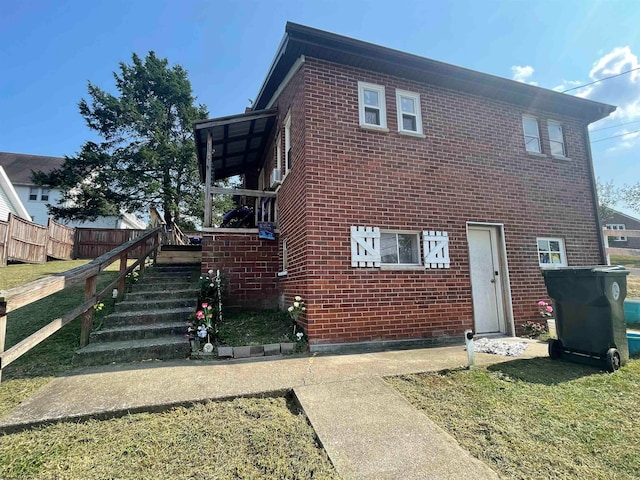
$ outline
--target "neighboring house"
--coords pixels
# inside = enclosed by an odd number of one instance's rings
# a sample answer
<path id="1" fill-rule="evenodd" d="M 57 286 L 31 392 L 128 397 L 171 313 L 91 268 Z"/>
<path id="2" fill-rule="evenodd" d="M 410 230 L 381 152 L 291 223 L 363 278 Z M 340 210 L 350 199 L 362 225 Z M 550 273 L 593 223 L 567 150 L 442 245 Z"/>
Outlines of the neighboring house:
<path id="1" fill-rule="evenodd" d="M 31 217 L 21 201 L 12 184 L 5 172 L 2 166 L 0 166 L 0 221 L 7 221 L 10 213 L 26 220 L 30 220 Z"/>
<path id="2" fill-rule="evenodd" d="M 29 219 L 35 223 L 46 225 L 49 216 L 47 208 L 48 204 L 56 204 L 61 197 L 60 189 L 51 189 L 35 185 L 31 179 L 32 171 L 42 171 L 47 173 L 62 166 L 65 158 L 22 154 L 0 152 L 0 163 L 14 187 L 17 194 L 29 213 Z M 133 215 L 125 213 L 119 216 L 102 216 L 93 221 L 82 222 L 62 221 L 66 226 L 79 227 L 141 229 L 147 228 L 145 224 Z"/>
<path id="3" fill-rule="evenodd" d="M 640 249 L 640 238 L 636 237 L 628 237 L 624 235 L 624 230 L 640 230 L 640 220 L 615 210 L 611 210 L 611 213 L 601 223 L 603 227 L 612 230 L 621 230 L 620 236 L 609 236 L 608 239 L 610 248 L 621 248 Z"/>
<path id="4" fill-rule="evenodd" d="M 465 69 L 288 22 L 285 35 L 250 112 L 194 124 L 202 179 L 244 175 L 245 196 L 260 195 L 260 189 L 275 190 L 277 209 L 268 211 L 277 222 L 274 240 L 259 239 L 257 230 L 203 229 L 203 270 L 220 269 L 228 277 L 229 306 L 290 305 L 296 295 L 303 296 L 307 309 L 304 324 L 312 351 L 357 342 L 421 342 L 461 340 L 466 328 L 481 333 L 515 334 L 525 321 L 537 319 L 537 301 L 548 299 L 541 271 L 544 267 L 604 264 L 602 236 L 597 220 L 597 208 L 587 126 L 616 110 L 612 106 Z"/>

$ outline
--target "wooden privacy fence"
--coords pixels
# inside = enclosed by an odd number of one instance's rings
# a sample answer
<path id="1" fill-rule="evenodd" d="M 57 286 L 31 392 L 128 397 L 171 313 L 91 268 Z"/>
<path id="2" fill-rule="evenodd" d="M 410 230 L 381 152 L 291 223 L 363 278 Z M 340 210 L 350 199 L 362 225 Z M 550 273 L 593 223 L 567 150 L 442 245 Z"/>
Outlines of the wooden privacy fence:
<path id="1" fill-rule="evenodd" d="M 6 244 L 7 242 L 8 222 L 0 221 L 0 266 L 5 266 L 7 262 L 7 258 L 6 255 L 7 251 Z"/>
<path id="2" fill-rule="evenodd" d="M 114 248 L 136 238 L 149 230 L 129 229 L 113 229 L 91 228 L 76 228 L 74 242 L 73 257 L 77 259 L 94 259 L 110 251 Z M 141 247 L 130 253 L 129 257 L 138 258 L 144 253 L 144 249 Z"/>
<path id="3" fill-rule="evenodd" d="M 73 228 L 67 227 L 49 219 L 48 225 L 45 227 L 23 219 L 14 215 L 10 214 L 7 222 L 0 222 L 0 266 L 5 266 L 8 261 L 16 261 L 28 263 L 45 263 L 48 257 L 63 260 L 71 259 L 73 244 Z"/>
<path id="4" fill-rule="evenodd" d="M 633 256 L 640 256 L 640 249 L 622 248 L 609 247 L 609 237 L 618 237 L 622 236 L 635 238 L 640 237 L 640 230 L 613 230 L 604 228 L 603 231 L 606 254 L 606 260 L 608 265 L 610 265 L 610 255 Z"/>
<path id="5" fill-rule="evenodd" d="M 52 276 L 47 277 L 15 288 L 0 292 L 0 382 L 2 377 L 2 369 L 50 336 L 79 315 L 83 315 L 80 338 L 80 346 L 86 346 L 93 326 L 94 305 L 103 298 L 110 295 L 115 286 L 119 292 L 124 292 L 126 275 L 139 266 L 141 272 L 145 270 L 145 258 L 151 256 L 155 257 L 160 244 L 160 236 L 161 228 L 156 228 L 137 238 L 129 241 L 92 261 L 86 265 Z M 7 320 L 7 313 L 63 290 L 82 281 L 85 281 L 85 302 L 61 317 L 54 320 L 39 330 L 5 351 L 5 344 Z M 100 292 L 96 294 L 97 278 L 101 271 L 117 260 L 120 260 L 118 277 Z M 131 253 L 140 249 L 145 252 L 136 262 L 127 268 L 127 261 Z"/>

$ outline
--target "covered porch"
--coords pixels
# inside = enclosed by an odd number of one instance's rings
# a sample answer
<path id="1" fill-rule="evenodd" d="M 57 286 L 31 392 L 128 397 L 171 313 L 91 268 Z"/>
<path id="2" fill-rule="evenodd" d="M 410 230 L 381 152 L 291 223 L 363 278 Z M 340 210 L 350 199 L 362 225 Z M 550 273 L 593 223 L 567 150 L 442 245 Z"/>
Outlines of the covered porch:
<path id="1" fill-rule="evenodd" d="M 194 124 L 194 129 L 200 176 L 205 185 L 205 205 L 202 250 L 202 272 L 219 269 L 225 279 L 227 290 L 226 307 L 235 309 L 252 308 L 276 309 L 279 302 L 279 287 L 278 274 L 280 264 L 279 249 L 279 233 L 277 229 L 277 195 L 275 191 L 276 184 L 263 181 L 266 174 L 273 176 L 272 172 L 265 172 L 268 151 L 272 141 L 278 113 L 275 108 L 202 121 Z M 253 222 L 245 222 L 242 228 L 222 228 L 214 223 L 213 202 L 215 195 L 234 195 L 240 205 L 253 210 Z M 216 181 L 235 176 L 243 176 L 242 188 L 222 188 L 214 185 Z M 270 230 L 272 236 L 264 236 L 265 229 Z"/>

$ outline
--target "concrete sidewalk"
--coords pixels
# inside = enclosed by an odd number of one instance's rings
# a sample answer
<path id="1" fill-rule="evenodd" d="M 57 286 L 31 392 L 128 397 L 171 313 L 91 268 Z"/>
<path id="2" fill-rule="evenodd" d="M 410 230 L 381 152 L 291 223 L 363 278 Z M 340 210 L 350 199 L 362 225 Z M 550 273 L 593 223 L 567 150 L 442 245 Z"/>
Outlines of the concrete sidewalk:
<path id="1" fill-rule="evenodd" d="M 325 355 L 226 361 L 208 363 L 192 361 L 170 362 L 144 362 L 139 364 L 82 369 L 54 379 L 21 404 L 0 419 L 0 431 L 12 431 L 34 425 L 64 420 L 115 416 L 132 412 L 161 410 L 175 405 L 291 390 L 300 387 L 314 386 L 315 388 L 293 390 L 298 394 L 309 418 L 326 416 L 321 410 L 314 414 L 314 405 L 320 405 L 313 398 L 326 398 L 327 393 L 345 389 L 351 399 L 368 398 L 373 403 L 376 399 L 368 394 L 367 382 L 357 381 L 388 376 L 456 368 L 467 364 L 464 346 L 445 347 L 342 355 Z M 406 436 L 405 447 L 414 451 L 431 452 L 433 461 L 444 465 L 450 462 L 458 463 L 461 449 L 428 450 L 430 443 L 446 444 L 455 443 L 446 433 L 434 426 L 420 412 L 408 413 L 409 404 L 399 407 L 408 414 L 398 418 L 398 426 L 393 423 L 393 408 L 387 411 L 386 423 L 377 424 L 364 419 L 375 430 L 386 432 L 399 431 L 407 424 L 423 424 L 422 428 L 413 435 Z M 353 458 L 350 462 L 365 463 L 371 460 L 360 455 L 370 455 L 377 450 L 362 449 L 352 443 L 350 452 L 341 452 Z M 547 345 L 532 341 L 520 359 L 547 355 Z M 485 354 L 476 354 L 476 364 L 485 365 L 508 361 L 514 358 Z M 386 450 L 385 441 L 391 441 L 402 451 L 401 442 L 394 436 L 376 435 L 375 440 L 381 450 Z M 336 460 L 337 471 L 345 478 L 363 478 L 355 469 L 351 474 Z M 486 478 L 483 464 L 474 461 L 479 467 L 470 478 Z M 377 475 L 367 470 L 366 478 L 387 478 L 382 471 Z M 369 442 L 369 436 L 355 435 L 364 444 Z M 379 400 L 383 403 L 388 402 L 390 393 L 386 392 Z M 348 428 L 350 419 L 335 424 Z M 337 408 L 334 413 L 337 419 L 344 412 Z M 395 471 L 396 478 L 411 478 Z M 362 411 L 353 403 L 353 412 Z M 396 394 L 396 402 L 404 401 Z"/>

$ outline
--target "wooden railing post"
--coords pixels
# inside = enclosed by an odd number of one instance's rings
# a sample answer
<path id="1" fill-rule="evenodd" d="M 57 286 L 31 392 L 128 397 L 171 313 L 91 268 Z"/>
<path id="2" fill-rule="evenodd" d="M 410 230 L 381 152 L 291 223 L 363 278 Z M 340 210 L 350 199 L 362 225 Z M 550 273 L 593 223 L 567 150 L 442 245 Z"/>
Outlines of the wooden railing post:
<path id="1" fill-rule="evenodd" d="M 83 315 L 81 327 L 80 346 L 83 347 L 87 345 L 89 341 L 89 338 L 93 325 L 94 308 L 89 308 Z M 85 285 L 85 301 L 96 295 L 97 275 L 87 278 Z"/>
<path id="2" fill-rule="evenodd" d="M 6 330 L 7 322 L 7 306 L 6 302 L 0 302 L 0 354 L 5 351 Z M 1 358 L 0 361 L 0 383 L 2 379 L 2 372 L 3 366 Z"/>
<path id="3" fill-rule="evenodd" d="M 127 268 L 128 255 L 129 254 L 125 253 L 120 256 L 120 260 L 119 273 L 121 276 L 118 283 L 118 297 L 121 298 L 125 291 L 126 281 L 126 276 L 123 274 L 126 272 Z"/>

